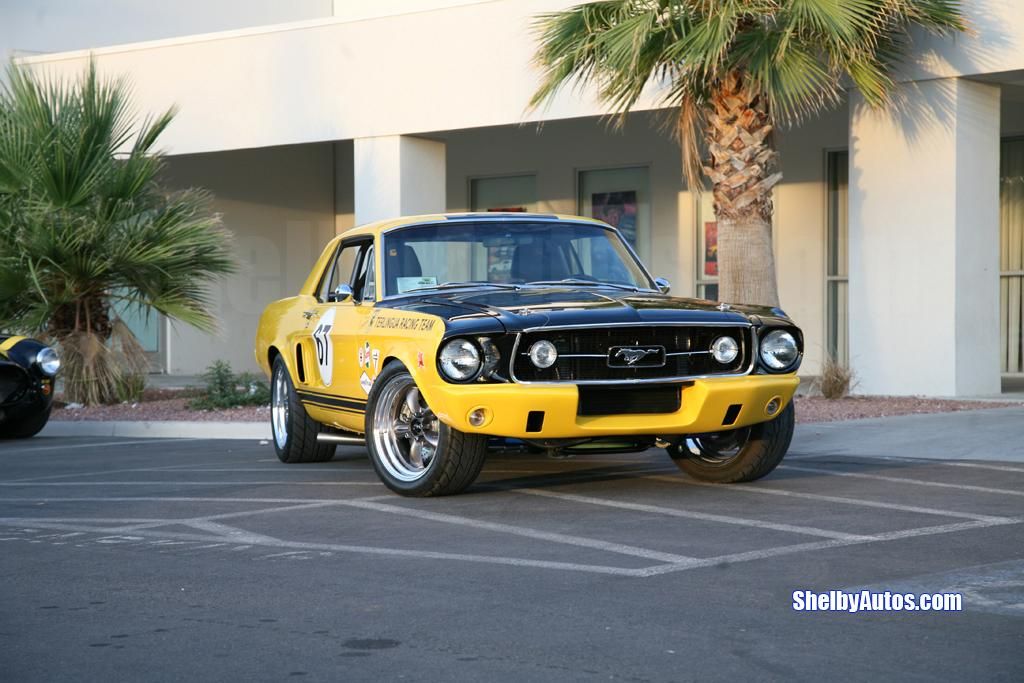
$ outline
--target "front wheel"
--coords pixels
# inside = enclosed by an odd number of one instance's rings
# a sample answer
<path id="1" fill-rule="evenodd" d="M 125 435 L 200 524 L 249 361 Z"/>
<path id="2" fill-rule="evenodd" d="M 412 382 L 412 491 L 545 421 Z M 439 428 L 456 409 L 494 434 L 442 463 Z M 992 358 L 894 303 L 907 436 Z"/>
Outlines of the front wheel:
<path id="1" fill-rule="evenodd" d="M 375 380 L 368 398 L 365 428 L 368 449 L 376 472 L 386 486 L 401 495 L 424 497 L 456 494 L 468 488 L 478 476 L 486 456 L 487 436 L 461 433 L 440 421 L 426 402 L 408 371 L 398 363 L 392 363 L 385 368 Z"/>
<path id="2" fill-rule="evenodd" d="M 5 424 L 0 424 L 0 438 L 20 439 L 33 437 L 45 427 L 51 414 L 52 406 L 48 406 L 33 415 L 21 419 L 17 422 L 12 422 Z"/>
<path id="3" fill-rule="evenodd" d="M 794 432 L 795 412 L 792 401 L 774 420 L 747 427 L 728 431 L 684 437 L 667 449 L 677 466 L 695 479 L 718 483 L 737 483 L 757 480 L 765 476 L 777 467 L 787 452 Z"/>

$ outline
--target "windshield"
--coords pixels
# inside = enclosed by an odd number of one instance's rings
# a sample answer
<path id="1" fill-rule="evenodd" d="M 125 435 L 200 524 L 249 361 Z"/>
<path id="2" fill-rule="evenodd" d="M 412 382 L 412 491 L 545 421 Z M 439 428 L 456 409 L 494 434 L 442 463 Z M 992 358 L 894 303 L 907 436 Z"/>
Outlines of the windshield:
<path id="1" fill-rule="evenodd" d="M 386 295 L 396 295 L 416 289 L 424 289 L 457 283 L 483 283 L 506 285 L 571 281 L 575 284 L 602 283 L 632 288 L 651 289 L 653 284 L 617 233 L 599 225 L 559 221 L 527 222 L 468 221 L 424 225 L 397 229 L 384 235 Z"/>

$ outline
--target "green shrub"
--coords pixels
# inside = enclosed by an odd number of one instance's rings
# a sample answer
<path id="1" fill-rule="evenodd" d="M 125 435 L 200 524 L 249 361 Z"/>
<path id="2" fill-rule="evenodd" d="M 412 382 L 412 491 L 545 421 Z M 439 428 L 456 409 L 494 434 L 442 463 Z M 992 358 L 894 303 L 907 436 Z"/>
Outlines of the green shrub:
<path id="1" fill-rule="evenodd" d="M 188 402 L 188 407 L 195 410 L 212 410 L 255 405 L 268 405 L 270 401 L 270 389 L 267 382 L 250 373 L 233 374 L 230 364 L 224 361 L 215 361 L 203 375 L 206 385 L 200 396 Z"/>
<path id="2" fill-rule="evenodd" d="M 147 387 L 147 379 L 146 375 L 139 373 L 133 373 L 131 374 L 124 374 L 118 377 L 115 382 L 115 394 L 118 401 L 124 403 L 135 403 L 141 400 Z"/>

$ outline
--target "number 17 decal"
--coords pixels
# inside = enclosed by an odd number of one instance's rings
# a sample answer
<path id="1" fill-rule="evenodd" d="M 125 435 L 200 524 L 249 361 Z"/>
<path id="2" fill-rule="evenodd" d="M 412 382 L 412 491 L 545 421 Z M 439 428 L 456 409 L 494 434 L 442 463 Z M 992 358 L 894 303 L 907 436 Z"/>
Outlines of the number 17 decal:
<path id="1" fill-rule="evenodd" d="M 333 346 L 330 332 L 334 326 L 335 312 L 334 308 L 329 308 L 321 318 L 312 335 L 315 343 L 318 369 L 324 386 L 330 386 L 332 381 L 333 361 Z"/>

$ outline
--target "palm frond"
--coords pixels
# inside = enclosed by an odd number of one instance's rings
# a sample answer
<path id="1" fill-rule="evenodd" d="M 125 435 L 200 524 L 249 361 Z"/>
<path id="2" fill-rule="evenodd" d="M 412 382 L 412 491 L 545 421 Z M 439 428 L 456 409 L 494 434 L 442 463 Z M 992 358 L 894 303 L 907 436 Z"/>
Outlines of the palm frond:
<path id="1" fill-rule="evenodd" d="M 160 187 L 159 176 L 163 163 L 155 144 L 174 118 L 174 109 L 138 121 L 131 106 L 131 88 L 124 79 L 101 79 L 93 62 L 77 80 L 51 79 L 11 65 L 6 85 L 0 88 L 0 328 L 52 336 L 68 355 L 69 390 L 91 401 L 106 399 L 133 369 L 134 349 L 110 304 L 116 300 L 152 310 L 208 331 L 216 328 L 209 286 L 236 269 L 231 240 L 210 207 L 211 196 L 200 190 L 167 193 Z"/>
<path id="2" fill-rule="evenodd" d="M 730 74 L 741 74 L 768 99 L 773 117 L 784 123 L 798 121 L 838 103 L 846 77 L 862 90 L 869 104 L 885 105 L 894 86 L 892 71 L 906 54 L 907 36 L 915 26 L 940 35 L 968 30 L 960 0 L 603 0 L 540 16 L 535 27 L 539 44 L 535 59 L 541 71 L 541 81 L 529 104 L 534 108 L 550 101 L 567 85 L 592 87 L 611 113 L 621 118 L 632 109 L 652 80 L 669 81 L 663 92 L 667 106 L 707 106 L 710 91 Z M 699 135 L 699 125 L 679 126 L 681 136 Z M 680 137 L 684 146 L 692 149 L 694 141 Z"/>

